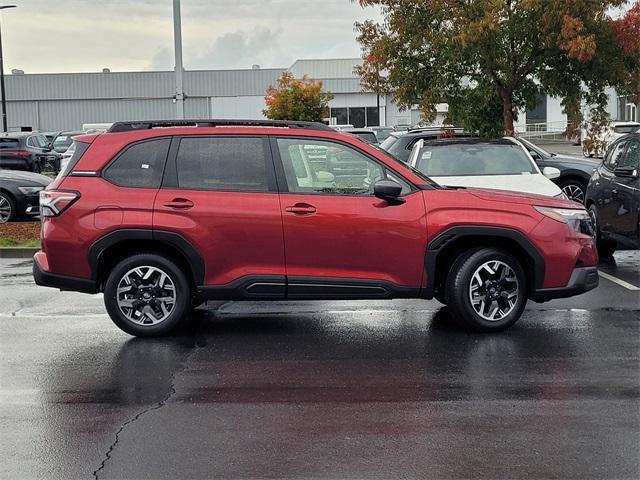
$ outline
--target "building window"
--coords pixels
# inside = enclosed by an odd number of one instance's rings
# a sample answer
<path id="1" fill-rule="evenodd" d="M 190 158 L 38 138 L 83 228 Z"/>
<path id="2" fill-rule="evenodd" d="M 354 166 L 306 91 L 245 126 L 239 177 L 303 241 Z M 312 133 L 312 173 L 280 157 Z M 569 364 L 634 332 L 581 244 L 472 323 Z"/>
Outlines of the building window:
<path id="1" fill-rule="evenodd" d="M 347 110 L 349 110 L 349 124 L 353 125 L 353 127 L 357 128 L 361 128 L 365 127 L 366 122 L 365 111 L 365 107 L 351 107 Z"/>
<path id="2" fill-rule="evenodd" d="M 348 121 L 348 117 L 347 108 L 331 108 L 330 111 L 330 117 L 335 118 L 336 120 L 336 124 L 340 125 L 344 125 L 349 123 Z"/>
<path id="3" fill-rule="evenodd" d="M 377 107 L 366 107 L 366 126 L 368 127 L 379 126 L 379 112 Z"/>

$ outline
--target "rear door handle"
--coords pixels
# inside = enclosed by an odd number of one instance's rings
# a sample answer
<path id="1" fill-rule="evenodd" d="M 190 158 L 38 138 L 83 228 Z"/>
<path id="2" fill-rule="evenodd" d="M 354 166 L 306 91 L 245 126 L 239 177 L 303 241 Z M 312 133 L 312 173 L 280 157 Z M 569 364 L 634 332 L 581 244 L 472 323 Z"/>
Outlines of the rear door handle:
<path id="1" fill-rule="evenodd" d="M 187 199 L 183 198 L 174 198 L 174 199 L 170 201 L 163 204 L 166 207 L 176 209 L 188 209 L 193 207 L 194 203 L 191 201 Z"/>
<path id="2" fill-rule="evenodd" d="M 316 212 L 316 207 L 305 203 L 299 203 L 285 208 L 286 212 L 292 213 L 300 215 L 308 215 L 312 214 Z"/>

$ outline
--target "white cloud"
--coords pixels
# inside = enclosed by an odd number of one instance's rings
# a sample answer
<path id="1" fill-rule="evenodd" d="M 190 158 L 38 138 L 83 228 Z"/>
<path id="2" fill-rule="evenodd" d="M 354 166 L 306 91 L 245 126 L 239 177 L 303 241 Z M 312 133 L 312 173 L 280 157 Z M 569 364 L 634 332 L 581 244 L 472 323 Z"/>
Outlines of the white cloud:
<path id="1" fill-rule="evenodd" d="M 6 69 L 19 68 L 29 73 L 45 72 L 96 71 L 108 66 L 113 71 L 173 68 L 173 37 L 171 0 L 21 0 L 17 9 L 8 10 L 3 15 L 3 42 Z M 376 9 L 363 9 L 349 0 L 182 0 L 184 67 L 194 69 L 250 68 L 253 63 L 265 67 L 288 67 L 296 58 L 349 57 L 360 54 L 353 27 L 355 20 L 380 17 Z"/>

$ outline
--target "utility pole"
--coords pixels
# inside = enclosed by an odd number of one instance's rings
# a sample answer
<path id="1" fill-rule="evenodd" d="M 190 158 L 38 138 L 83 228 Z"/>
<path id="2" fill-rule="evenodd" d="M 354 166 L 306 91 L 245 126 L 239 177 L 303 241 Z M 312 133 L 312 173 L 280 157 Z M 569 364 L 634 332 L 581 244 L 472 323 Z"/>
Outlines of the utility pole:
<path id="1" fill-rule="evenodd" d="M 176 119 L 184 119 L 184 97 L 183 74 L 182 44 L 181 25 L 181 13 L 180 0 L 173 0 L 174 43 L 175 63 L 175 75 L 176 89 L 175 93 L 176 113 Z"/>
<path id="2" fill-rule="evenodd" d="M 8 131 L 7 121 L 6 102 L 4 71 L 2 48 L 1 27 L 0 28 L 0 89 L 2 112 L 2 119 L 3 133 Z M 15 8 L 15 5 L 3 5 L 5 6 L 0 6 L 0 10 L 11 8 Z"/>

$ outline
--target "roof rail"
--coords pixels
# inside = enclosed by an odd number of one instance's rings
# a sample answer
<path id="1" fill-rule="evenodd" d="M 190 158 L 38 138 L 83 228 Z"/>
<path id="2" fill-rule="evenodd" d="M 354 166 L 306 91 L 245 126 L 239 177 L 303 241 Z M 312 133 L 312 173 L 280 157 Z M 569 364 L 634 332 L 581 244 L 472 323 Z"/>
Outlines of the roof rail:
<path id="1" fill-rule="evenodd" d="M 291 128 L 312 130 L 335 131 L 334 129 L 324 124 L 317 122 L 300 121 L 278 120 L 250 120 L 228 119 L 206 119 L 202 120 L 169 120 L 147 121 L 136 121 L 114 122 L 107 131 L 108 133 L 119 132 L 124 132 L 138 130 L 146 130 L 156 128 L 183 127 L 230 127 L 234 126 L 249 127 L 270 127 Z"/>

